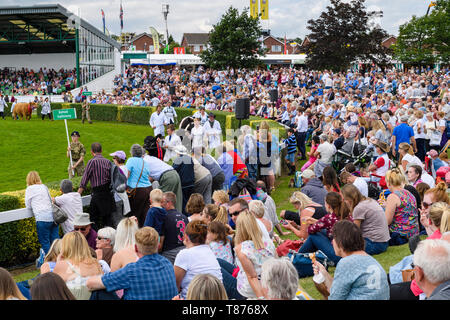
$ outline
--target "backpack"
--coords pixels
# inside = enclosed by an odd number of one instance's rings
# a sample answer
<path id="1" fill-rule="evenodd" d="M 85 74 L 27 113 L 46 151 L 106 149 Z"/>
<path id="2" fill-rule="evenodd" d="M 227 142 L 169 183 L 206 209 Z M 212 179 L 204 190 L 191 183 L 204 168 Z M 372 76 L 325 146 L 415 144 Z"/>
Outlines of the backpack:
<path id="1" fill-rule="evenodd" d="M 302 178 L 301 176 L 302 172 L 300 171 L 296 171 L 294 181 L 294 187 L 296 188 L 300 188 L 302 185 Z"/>
<path id="2" fill-rule="evenodd" d="M 121 172 L 120 168 L 113 163 L 112 162 L 111 169 L 111 188 L 114 192 L 121 193 L 125 192 L 127 185 L 127 177 Z"/>

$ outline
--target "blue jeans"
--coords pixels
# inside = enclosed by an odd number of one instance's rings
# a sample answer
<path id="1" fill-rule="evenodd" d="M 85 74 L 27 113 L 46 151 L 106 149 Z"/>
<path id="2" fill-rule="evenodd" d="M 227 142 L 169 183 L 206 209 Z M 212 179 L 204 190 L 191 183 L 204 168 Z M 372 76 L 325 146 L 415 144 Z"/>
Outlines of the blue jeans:
<path id="1" fill-rule="evenodd" d="M 235 266 L 224 260 L 219 258 L 217 258 L 217 262 L 218 261 L 221 268 L 222 277 L 222 281 L 227 293 L 229 299 L 243 300 L 247 299 L 241 295 L 237 290 L 237 279 L 232 276 L 233 271 L 235 268 Z"/>
<path id="2" fill-rule="evenodd" d="M 47 254 L 50 248 L 50 247 L 54 240 L 59 238 L 59 225 L 52 222 L 36 221 L 36 225 L 38 240 L 41 245 L 41 246 L 44 251 L 46 255 Z"/>
<path id="3" fill-rule="evenodd" d="M 374 242 L 368 239 L 369 238 L 364 238 L 365 242 L 365 252 L 370 255 L 374 255 L 382 253 L 386 251 L 389 245 L 389 243 L 387 242 Z"/>
<path id="4" fill-rule="evenodd" d="M 257 164 L 253 164 L 247 163 L 246 165 L 248 170 L 248 174 L 250 179 L 257 179 L 258 171 L 257 173 L 258 169 Z"/>
<path id="5" fill-rule="evenodd" d="M 341 258 L 335 254 L 334 249 L 331 242 L 327 236 L 325 230 L 321 230 L 321 231 L 315 234 L 310 234 L 304 243 L 300 248 L 298 252 L 301 253 L 311 253 L 315 252 L 319 250 L 323 252 L 336 266 Z"/>

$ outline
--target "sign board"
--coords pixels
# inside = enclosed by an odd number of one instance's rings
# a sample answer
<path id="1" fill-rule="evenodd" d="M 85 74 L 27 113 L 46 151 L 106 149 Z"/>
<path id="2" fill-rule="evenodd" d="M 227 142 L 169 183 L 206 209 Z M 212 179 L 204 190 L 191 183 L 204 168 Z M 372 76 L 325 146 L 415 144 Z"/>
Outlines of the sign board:
<path id="1" fill-rule="evenodd" d="M 174 47 L 174 54 L 185 54 L 185 48 L 183 47 Z"/>
<path id="2" fill-rule="evenodd" d="M 85 91 L 87 92 L 83 92 L 82 95 L 83 96 L 92 96 L 92 92 Z"/>
<path id="3" fill-rule="evenodd" d="M 74 108 L 70 108 L 72 109 L 61 109 L 53 110 L 52 112 L 54 121 L 55 120 L 65 120 L 76 119 L 76 109 Z"/>
<path id="4" fill-rule="evenodd" d="M 122 59 L 126 60 L 129 59 L 146 59 L 147 57 L 147 53 L 124 53 Z"/>

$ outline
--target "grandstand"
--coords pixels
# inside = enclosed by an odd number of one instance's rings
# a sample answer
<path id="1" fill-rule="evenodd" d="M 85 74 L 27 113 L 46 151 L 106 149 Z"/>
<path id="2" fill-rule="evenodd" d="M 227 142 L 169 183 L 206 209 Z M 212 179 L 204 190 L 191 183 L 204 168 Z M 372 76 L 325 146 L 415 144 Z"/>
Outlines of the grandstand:
<path id="1" fill-rule="evenodd" d="M 75 80 L 68 86 L 62 86 L 58 94 L 69 89 L 76 91 L 76 87 L 87 86 L 90 91 L 95 91 L 112 87 L 114 76 L 120 72 L 120 44 L 90 24 L 59 4 L 50 5 L 18 6 L 0 7 L 0 69 L 8 68 L 14 70 L 19 70 L 23 68 L 32 69 L 37 73 L 41 68 L 60 70 L 76 70 Z"/>

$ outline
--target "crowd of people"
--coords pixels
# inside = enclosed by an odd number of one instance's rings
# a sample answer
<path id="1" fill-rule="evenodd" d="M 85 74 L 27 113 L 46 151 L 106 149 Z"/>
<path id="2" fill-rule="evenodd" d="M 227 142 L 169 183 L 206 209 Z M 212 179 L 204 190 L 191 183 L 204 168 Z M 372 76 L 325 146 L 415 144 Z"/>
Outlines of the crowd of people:
<path id="1" fill-rule="evenodd" d="M 440 71 L 412 69 L 407 72 L 371 68 L 364 72 L 333 73 L 291 69 L 215 71 L 201 68 L 191 71 L 154 68 L 129 68 L 123 76 L 115 78 L 115 93 L 95 95 L 91 102 L 157 106 L 149 121 L 155 132 L 140 144 L 132 145 L 128 154 L 122 149 L 110 154 L 112 161 L 103 157 L 101 143 L 92 143 L 90 150 L 93 157 L 78 173 L 83 178 L 76 193 L 70 180 L 61 181 L 61 196 L 52 198 L 36 171 L 27 176 L 26 206 L 33 211 L 42 252 L 38 262 L 41 272 L 28 289 L 23 283 L 7 285 L 2 297 L 12 299 L 196 299 L 312 299 L 298 284 L 299 277 L 312 276 L 319 291 L 329 300 L 389 300 L 450 299 L 450 199 L 448 193 L 450 170 L 447 153 L 450 115 L 448 84 L 450 79 L 448 70 Z M 257 130 L 243 125 L 236 139 L 222 142 L 223 131 L 211 110 L 234 110 L 236 97 L 250 96 L 252 114 L 279 121 L 286 126 L 287 138 L 282 139 L 271 131 L 267 121 L 261 121 Z M 283 210 L 277 215 L 277 205 L 271 196 L 280 167 L 280 149 L 284 149 L 284 162 L 297 188 L 289 199 L 295 211 Z M 408 242 L 411 254 L 386 272 L 373 256 Z M 174 125 L 179 122 L 173 107 L 196 108 L 192 128 L 180 137 Z M 52 215 L 52 203 L 56 203 L 70 216 L 62 226 L 64 236 L 60 241 Z M 81 194 L 90 186 L 92 196 L 88 213 L 83 213 Z M 115 183 L 125 177 L 127 190 L 118 190 Z M 277 89 L 277 99 L 271 99 L 270 91 Z M 329 266 L 336 266 L 333 277 L 328 272 Z M 296 240 L 281 240 L 290 233 Z M 11 282 L 6 272 L 0 281 Z"/>
<path id="2" fill-rule="evenodd" d="M 63 91 L 70 91 L 76 86 L 76 73 L 75 69 L 62 69 L 58 70 L 52 69 L 48 69 L 44 67 L 37 70 L 26 68 L 19 69 L 9 68 L 0 69 L 0 90 L 8 101 L 6 102 L 14 102 L 14 96 L 31 95 L 59 95 Z"/>

